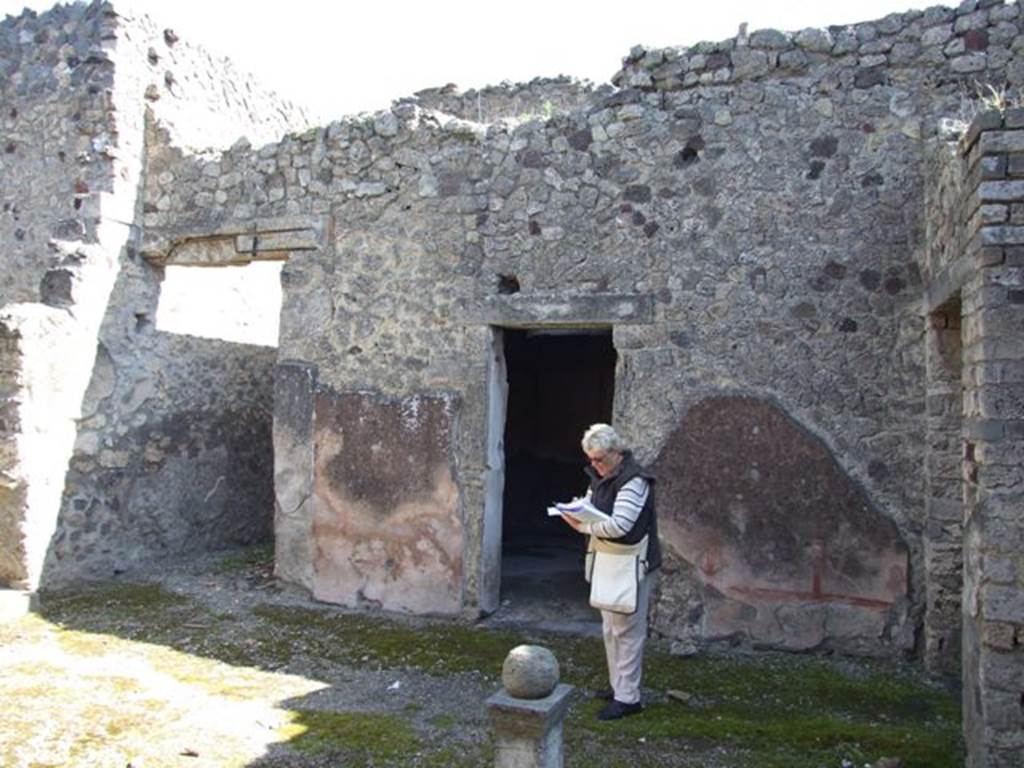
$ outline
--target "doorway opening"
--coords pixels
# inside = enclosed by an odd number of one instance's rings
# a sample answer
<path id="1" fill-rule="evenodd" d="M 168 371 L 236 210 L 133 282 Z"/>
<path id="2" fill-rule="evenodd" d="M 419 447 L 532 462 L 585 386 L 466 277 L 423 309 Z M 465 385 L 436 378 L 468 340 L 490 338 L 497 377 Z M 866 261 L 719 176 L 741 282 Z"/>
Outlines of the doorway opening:
<path id="1" fill-rule="evenodd" d="M 579 443 L 583 432 L 591 423 L 612 421 L 616 357 L 610 329 L 504 329 L 503 348 L 507 377 L 507 406 L 503 439 L 505 478 L 502 500 L 501 575 L 500 596 L 502 612 L 515 620 L 536 623 L 594 622 L 598 614 L 589 608 L 582 568 L 585 539 L 560 519 L 546 516 L 547 506 L 582 494 L 586 491 L 585 460 Z"/>

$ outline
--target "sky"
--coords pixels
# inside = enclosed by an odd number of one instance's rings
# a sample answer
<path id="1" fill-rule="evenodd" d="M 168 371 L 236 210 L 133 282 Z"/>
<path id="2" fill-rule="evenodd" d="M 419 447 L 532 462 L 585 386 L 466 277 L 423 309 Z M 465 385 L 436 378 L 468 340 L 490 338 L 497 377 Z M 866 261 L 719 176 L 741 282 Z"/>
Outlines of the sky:
<path id="1" fill-rule="evenodd" d="M 745 21 L 750 32 L 766 27 L 789 30 L 866 21 L 897 12 L 934 5 L 936 0 L 801 0 L 617 0 L 510 0 L 502 3 L 479 0 L 364 0 L 357 2 L 310 0 L 260 3 L 249 0 L 114 0 L 116 7 L 141 10 L 188 41 L 202 45 L 215 54 L 226 56 L 274 90 L 311 110 L 314 116 L 328 119 L 387 107 L 393 99 L 430 87 L 454 83 L 464 90 L 501 82 L 567 75 L 600 83 L 608 81 L 632 46 L 663 47 L 730 38 Z M 43 11 L 54 4 L 45 0 L 0 0 L 0 16 L 19 14 L 24 6 Z"/>

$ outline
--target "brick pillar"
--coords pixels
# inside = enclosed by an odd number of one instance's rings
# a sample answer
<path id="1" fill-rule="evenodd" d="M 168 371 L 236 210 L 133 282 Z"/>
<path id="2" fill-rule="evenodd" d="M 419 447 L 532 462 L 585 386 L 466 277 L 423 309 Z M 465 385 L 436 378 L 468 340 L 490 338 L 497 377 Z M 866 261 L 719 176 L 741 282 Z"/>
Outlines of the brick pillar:
<path id="1" fill-rule="evenodd" d="M 961 669 L 962 518 L 963 514 L 963 495 L 961 473 L 962 436 L 961 329 L 959 300 L 954 300 L 930 316 L 926 336 L 927 410 L 926 481 L 926 519 L 923 538 L 925 567 L 927 575 L 924 629 L 924 662 L 930 673 L 950 677 L 959 676 Z"/>
<path id="2" fill-rule="evenodd" d="M 963 598 L 964 722 L 969 768 L 1018 768 L 1024 764 L 1024 446 L 1024 111 L 980 119 L 980 127 L 968 134 L 968 177 L 974 186 L 975 209 L 968 222 L 972 236 L 966 253 L 972 268 L 961 290 L 962 314 L 964 409 L 964 593 Z"/>

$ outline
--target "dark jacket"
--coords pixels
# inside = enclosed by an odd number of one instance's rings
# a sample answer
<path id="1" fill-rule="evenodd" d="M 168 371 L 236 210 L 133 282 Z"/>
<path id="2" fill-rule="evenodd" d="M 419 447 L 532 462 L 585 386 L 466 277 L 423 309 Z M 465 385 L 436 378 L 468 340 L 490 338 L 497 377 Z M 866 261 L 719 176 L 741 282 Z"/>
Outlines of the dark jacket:
<path id="1" fill-rule="evenodd" d="M 658 568 L 662 561 L 657 529 L 657 522 L 655 504 L 655 478 L 636 462 L 631 452 L 625 451 L 620 463 L 614 472 L 602 479 L 592 467 L 586 467 L 585 471 L 590 481 L 591 503 L 598 509 L 607 514 L 612 514 L 616 496 L 622 487 L 635 477 L 642 477 L 647 481 L 649 489 L 645 504 L 633 527 L 622 536 L 606 540 L 621 544 L 636 544 L 648 535 L 647 571 L 652 571 Z"/>

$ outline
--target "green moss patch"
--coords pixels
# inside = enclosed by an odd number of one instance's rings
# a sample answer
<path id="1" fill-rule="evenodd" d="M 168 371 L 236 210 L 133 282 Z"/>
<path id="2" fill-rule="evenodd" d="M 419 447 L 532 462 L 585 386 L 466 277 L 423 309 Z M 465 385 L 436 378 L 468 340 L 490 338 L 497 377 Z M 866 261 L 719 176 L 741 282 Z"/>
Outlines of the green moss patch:
<path id="1" fill-rule="evenodd" d="M 133 639 L 159 641 L 190 622 L 198 610 L 188 599 L 173 593 L 156 584 L 117 583 L 97 585 L 89 589 L 46 593 L 41 597 L 41 615 L 48 620 L 69 628 L 99 632 L 109 632 Z"/>
<path id="2" fill-rule="evenodd" d="M 463 672 L 479 672 L 491 678 L 500 675 L 501 666 L 510 648 L 524 641 L 511 633 L 480 631 L 458 625 L 432 624 L 416 627 L 380 617 L 362 616 L 336 612 L 263 605 L 254 612 L 269 624 L 290 635 L 289 645 L 293 651 L 321 657 L 332 661 L 382 667 L 413 668 L 430 674 L 441 675 Z"/>
<path id="3" fill-rule="evenodd" d="M 861 660 L 838 661 L 782 654 L 701 656 L 682 660 L 654 650 L 645 661 L 645 685 L 660 694 L 679 689 L 690 695 L 686 704 L 664 695 L 648 704 L 643 715 L 608 724 L 595 720 L 601 702 L 588 702 L 571 713 L 569 731 L 580 737 L 579 748 L 585 752 L 593 741 L 623 750 L 643 739 L 650 751 L 665 752 L 683 747 L 691 753 L 725 747 L 737 756 L 735 764 L 772 768 L 815 768 L 847 761 L 859 766 L 886 756 L 901 756 L 905 768 L 954 768 L 963 764 L 958 705 L 954 697 L 916 673 L 896 669 L 893 665 Z"/>
<path id="4" fill-rule="evenodd" d="M 720 704 L 741 703 L 756 699 L 757 706 L 797 714 L 810 707 L 826 709 L 854 717 L 865 717 L 883 721 L 907 718 L 920 721 L 936 718 L 954 719 L 958 717 L 958 702 L 914 671 L 883 662 L 852 659 L 840 661 L 791 654 L 769 653 L 754 655 L 704 655 L 683 660 L 663 653 L 651 652 L 645 660 L 645 681 L 664 690 L 683 690 Z"/>
<path id="5" fill-rule="evenodd" d="M 408 722 L 389 714 L 355 712 L 339 712 L 312 710 L 290 710 L 289 722 L 279 730 L 280 736 L 299 752 L 316 754 L 331 753 L 342 753 L 372 761 L 389 760 L 414 752 L 419 742 L 414 730 Z"/>
<path id="6" fill-rule="evenodd" d="M 274 546 L 271 542 L 253 546 L 224 557 L 216 566 L 215 571 L 221 574 L 227 574 L 243 572 L 253 569 L 268 569 L 273 567 L 274 557 Z"/>
<path id="7" fill-rule="evenodd" d="M 963 764 L 957 728 L 941 723 L 926 724 L 900 723 L 887 725 L 863 720 L 854 720 L 831 712 L 792 714 L 769 709 L 718 707 L 694 710 L 671 701 L 648 705 L 642 715 L 614 723 L 602 723 L 594 719 L 600 704 L 591 703 L 574 712 L 570 724 L 572 732 L 588 734 L 587 738 L 612 746 L 624 748 L 642 739 L 655 751 L 670 750 L 674 745 L 687 744 L 692 748 L 725 746 L 750 755 L 749 765 L 773 768 L 815 768 L 820 765 L 838 765 L 845 759 L 857 765 L 873 762 L 884 756 L 900 756 L 907 768 L 954 768 Z"/>

